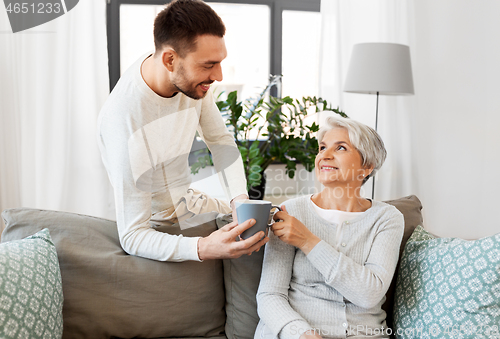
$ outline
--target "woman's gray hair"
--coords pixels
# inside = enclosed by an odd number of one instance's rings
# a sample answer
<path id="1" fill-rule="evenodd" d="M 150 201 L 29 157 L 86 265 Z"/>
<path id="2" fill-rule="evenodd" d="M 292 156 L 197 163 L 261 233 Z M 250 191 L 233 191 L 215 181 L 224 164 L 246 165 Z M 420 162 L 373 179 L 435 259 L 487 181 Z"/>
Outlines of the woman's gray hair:
<path id="1" fill-rule="evenodd" d="M 334 128 L 344 128 L 347 130 L 351 144 L 357 149 L 361 156 L 363 167 L 369 167 L 373 166 L 373 171 L 364 179 L 363 184 L 379 170 L 385 161 L 387 154 L 383 141 L 378 133 L 373 128 L 354 120 L 337 116 L 331 116 L 326 119 L 325 123 L 318 132 L 318 142 L 320 143 L 328 131 Z"/>

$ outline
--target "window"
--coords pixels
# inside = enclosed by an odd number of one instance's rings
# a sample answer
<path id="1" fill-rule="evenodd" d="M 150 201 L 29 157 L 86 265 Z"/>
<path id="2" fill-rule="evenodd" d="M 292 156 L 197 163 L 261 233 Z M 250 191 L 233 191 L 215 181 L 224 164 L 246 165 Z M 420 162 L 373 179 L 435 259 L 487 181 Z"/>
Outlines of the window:
<path id="1" fill-rule="evenodd" d="M 225 38 L 228 56 L 222 63 L 224 80 L 214 84 L 216 94 L 223 92 L 228 93 L 236 89 L 241 98 L 245 98 L 254 94 L 257 90 L 266 86 L 270 72 L 269 68 L 270 44 L 270 11 L 269 6 L 263 5 L 234 4 L 220 3 L 211 3 L 209 4 L 221 17 L 227 29 Z M 154 50 L 154 42 L 152 32 L 152 28 L 155 17 L 165 6 L 153 5 L 123 4 L 120 8 L 120 76 L 133 62 L 146 53 Z"/>
<path id="2" fill-rule="evenodd" d="M 229 57 L 222 63 L 224 79 L 215 90 L 228 92 L 237 89 L 243 99 L 256 93 L 267 84 L 269 74 L 283 74 L 283 94 L 292 96 L 317 95 L 317 54 L 319 35 L 320 0 L 231 0 L 214 2 L 205 0 L 222 18 L 227 28 L 226 41 Z M 162 10 L 167 0 L 108 0 L 107 12 L 108 24 L 108 45 L 110 76 L 110 88 L 114 87 L 122 72 L 140 56 L 154 49 L 152 32 L 154 19 L 157 13 Z M 296 66 L 296 56 L 294 50 L 298 45 L 301 49 L 301 59 L 311 61 L 300 67 Z"/>
<path id="3" fill-rule="evenodd" d="M 164 6 L 129 4 L 124 4 L 120 6 L 120 26 L 119 30 L 120 44 L 119 43 L 120 51 L 119 56 L 120 76 L 142 55 L 154 50 L 153 27 L 153 21 L 156 16 Z M 110 64 L 117 62 L 119 60 L 110 60 Z"/>
<path id="4" fill-rule="evenodd" d="M 283 76 L 282 91 L 282 96 L 289 96 L 293 98 L 299 98 L 305 96 L 317 96 L 319 92 L 318 84 L 319 84 L 318 74 L 319 66 L 319 50 L 321 22 L 321 14 L 318 12 L 309 12 L 285 10 L 283 13 L 282 56 L 282 72 Z"/>

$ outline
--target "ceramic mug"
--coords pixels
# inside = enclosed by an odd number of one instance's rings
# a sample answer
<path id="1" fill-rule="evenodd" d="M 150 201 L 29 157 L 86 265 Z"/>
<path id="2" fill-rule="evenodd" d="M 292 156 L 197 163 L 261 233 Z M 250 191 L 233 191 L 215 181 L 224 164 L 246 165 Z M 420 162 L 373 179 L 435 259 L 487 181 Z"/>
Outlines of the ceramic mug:
<path id="1" fill-rule="evenodd" d="M 249 219 L 255 219 L 256 223 L 250 228 L 244 231 L 241 235 L 241 239 L 246 239 L 261 231 L 266 232 L 266 228 L 271 226 L 274 222 L 273 218 L 277 210 L 281 211 L 280 207 L 272 205 L 271 201 L 255 200 L 243 200 L 241 201 L 236 201 L 235 203 L 238 222 L 241 223 Z"/>

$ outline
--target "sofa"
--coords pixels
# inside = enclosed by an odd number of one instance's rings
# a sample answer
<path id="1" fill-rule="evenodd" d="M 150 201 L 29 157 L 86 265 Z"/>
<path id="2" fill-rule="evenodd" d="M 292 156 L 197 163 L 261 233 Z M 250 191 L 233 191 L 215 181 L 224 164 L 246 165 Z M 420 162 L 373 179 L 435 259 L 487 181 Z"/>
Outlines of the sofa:
<path id="1" fill-rule="evenodd" d="M 188 338 L 241 339 L 252 338 L 258 321 L 255 296 L 258 286 L 264 250 L 233 260 L 209 260 L 202 262 L 160 262 L 128 255 L 120 247 L 115 221 L 73 213 L 23 208 L 6 210 L 2 214 L 6 227 L 2 235 L 0 247 L 0 268 L 4 273 L 0 283 L 0 328 L 9 329 L 10 335 L 0 333 L 1 338 L 18 338 L 23 333 L 31 333 L 37 323 L 41 326 L 38 332 L 41 338 L 72 338 Z M 22 281 L 29 285 L 28 278 L 16 278 L 16 269 L 21 277 L 27 256 L 36 264 L 41 252 L 46 257 L 40 265 L 49 263 L 49 268 L 35 268 L 37 280 L 41 272 L 49 272 L 50 295 L 42 297 L 36 294 L 20 298 L 14 295 L 14 286 Z M 402 252 L 408 239 L 418 225 L 422 225 L 421 204 L 417 197 L 410 196 L 386 202 L 395 206 L 403 213 L 405 220 L 405 230 L 401 248 Z M 222 226 L 211 220 L 181 231 L 179 227 L 157 227 L 157 231 L 188 236 L 205 236 Z M 42 319 L 26 324 L 24 309 L 29 309 L 30 300 L 40 298 L 40 303 L 53 311 L 48 314 L 54 318 L 49 329 L 40 329 L 49 322 Z M 383 307 L 387 314 L 387 325 L 393 327 L 393 311 L 396 274 Z M 9 260 L 15 263 L 13 279 L 5 267 L 9 268 L 8 261 L 2 259 L 4 255 L 11 256 Z M 3 296 L 9 297 L 14 302 L 2 304 Z M 18 315 L 12 315 L 17 299 Z M 5 292 L 6 281 L 11 289 Z M 4 319 L 9 319 L 9 327 Z"/>

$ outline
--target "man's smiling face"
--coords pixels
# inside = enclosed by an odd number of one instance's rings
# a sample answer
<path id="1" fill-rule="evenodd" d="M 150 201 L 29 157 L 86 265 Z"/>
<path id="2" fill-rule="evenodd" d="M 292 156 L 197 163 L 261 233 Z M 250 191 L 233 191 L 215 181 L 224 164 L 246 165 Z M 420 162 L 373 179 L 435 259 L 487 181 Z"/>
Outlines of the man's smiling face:
<path id="1" fill-rule="evenodd" d="M 221 81 L 223 78 L 221 66 L 221 62 L 226 58 L 227 54 L 224 38 L 212 35 L 201 35 L 196 40 L 196 49 L 188 53 L 184 58 L 178 57 L 174 65 L 174 69 L 171 80 L 176 89 L 183 93 L 187 96 L 194 99 L 200 99 L 206 96 L 211 84 L 215 81 Z"/>

